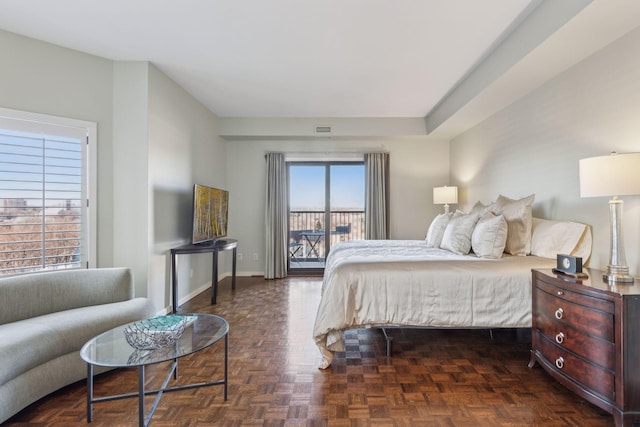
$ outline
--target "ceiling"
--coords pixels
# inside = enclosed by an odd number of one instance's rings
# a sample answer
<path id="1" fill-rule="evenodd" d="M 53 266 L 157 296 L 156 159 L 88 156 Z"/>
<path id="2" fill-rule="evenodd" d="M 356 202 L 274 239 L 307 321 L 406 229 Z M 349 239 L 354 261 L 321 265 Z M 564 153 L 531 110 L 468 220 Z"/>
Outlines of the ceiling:
<path id="1" fill-rule="evenodd" d="M 150 61 L 219 117 L 270 117 L 275 118 L 304 117 L 427 117 L 443 105 L 451 110 L 444 122 L 467 109 L 485 93 L 499 89 L 500 79 L 524 60 L 529 60 L 554 38 L 554 47 L 564 28 L 585 16 L 581 25 L 598 38 L 604 8 L 626 23 L 607 22 L 608 34 L 598 43 L 591 40 L 587 43 L 571 32 L 569 51 L 579 51 L 575 59 L 560 61 L 565 68 L 586 55 L 600 44 L 609 42 L 640 23 L 636 0 L 597 0 L 587 7 L 589 0 L 571 0 L 581 4 L 566 22 L 560 23 L 491 77 L 469 92 L 458 105 L 446 106 L 449 100 L 478 67 L 495 55 L 496 48 L 544 3 L 569 4 L 552 0 L 186 0 L 179 1 L 161 0 L 0 0 L 0 28 L 8 31 L 117 61 Z M 556 64 L 546 64 L 547 78 L 558 72 Z M 507 95 L 494 109 L 514 100 Z M 574 48 L 579 42 L 590 47 L 582 50 Z M 498 90 L 491 99 L 505 95 Z M 628 17 L 630 7 L 637 15 Z"/>

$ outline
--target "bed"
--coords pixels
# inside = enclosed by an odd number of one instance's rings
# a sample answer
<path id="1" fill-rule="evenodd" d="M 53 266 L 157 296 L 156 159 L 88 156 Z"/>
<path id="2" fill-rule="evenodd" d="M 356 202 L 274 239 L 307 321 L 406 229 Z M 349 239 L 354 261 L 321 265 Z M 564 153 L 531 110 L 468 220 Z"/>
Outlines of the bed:
<path id="1" fill-rule="evenodd" d="M 590 254 L 591 234 L 589 227 L 580 223 L 543 220 L 533 218 L 527 244 L 528 256 L 522 256 L 502 253 L 497 257 L 480 257 L 475 252 L 459 253 L 428 244 L 428 240 L 370 240 L 341 242 L 333 246 L 326 260 L 321 299 L 314 327 L 314 339 L 323 357 L 320 368 L 324 369 L 330 366 L 335 352 L 344 350 L 342 332 L 351 329 L 375 327 L 498 328 L 522 328 L 531 326 L 531 269 L 555 267 L 557 253 L 565 253 L 583 257 L 585 263 Z"/>

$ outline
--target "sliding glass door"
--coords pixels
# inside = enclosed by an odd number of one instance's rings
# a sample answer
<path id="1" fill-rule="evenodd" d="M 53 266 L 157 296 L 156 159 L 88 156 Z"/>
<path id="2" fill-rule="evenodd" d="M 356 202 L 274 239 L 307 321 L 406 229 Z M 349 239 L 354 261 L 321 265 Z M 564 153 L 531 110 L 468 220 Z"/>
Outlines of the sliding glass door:
<path id="1" fill-rule="evenodd" d="M 323 243 L 325 216 L 327 171 L 325 166 L 321 164 L 295 164 L 288 164 L 289 212 L 289 270 L 302 269 L 322 269 L 324 265 L 324 248 Z"/>
<path id="2" fill-rule="evenodd" d="M 289 212 L 289 272 L 321 272 L 324 267 L 324 262 L 331 246 L 341 241 L 364 238 L 364 162 L 293 162 L 288 164 Z"/>

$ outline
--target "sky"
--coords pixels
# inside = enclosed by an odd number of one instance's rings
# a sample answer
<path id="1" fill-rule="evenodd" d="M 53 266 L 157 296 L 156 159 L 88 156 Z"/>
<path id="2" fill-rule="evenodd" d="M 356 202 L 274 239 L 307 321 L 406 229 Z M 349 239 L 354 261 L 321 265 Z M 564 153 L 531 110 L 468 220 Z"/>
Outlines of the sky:
<path id="1" fill-rule="evenodd" d="M 325 175 L 326 167 L 322 165 L 291 165 L 290 170 L 290 204 L 291 210 L 324 210 L 325 192 Z M 331 210 L 364 210 L 364 164 L 356 165 L 330 165 L 331 189 Z"/>
<path id="2" fill-rule="evenodd" d="M 67 200 L 71 201 L 73 206 L 79 206 L 82 195 L 82 155 L 83 145 L 81 140 L 76 138 L 34 134 L 5 130 L 0 133 L 0 206 L 4 199 L 25 199 L 28 206 L 42 206 L 44 197 L 46 206 L 55 207 L 63 206 Z"/>

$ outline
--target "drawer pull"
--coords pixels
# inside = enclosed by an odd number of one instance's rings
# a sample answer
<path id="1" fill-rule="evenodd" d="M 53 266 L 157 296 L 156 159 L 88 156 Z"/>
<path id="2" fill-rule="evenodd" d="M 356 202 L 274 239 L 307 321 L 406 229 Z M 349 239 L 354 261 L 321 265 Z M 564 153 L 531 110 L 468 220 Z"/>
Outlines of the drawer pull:
<path id="1" fill-rule="evenodd" d="M 558 290 L 557 293 L 558 296 L 560 296 L 564 295 L 564 292 L 560 290 Z"/>
<path id="2" fill-rule="evenodd" d="M 564 364 L 564 360 L 563 357 L 558 357 L 555 362 L 556 367 L 559 369 L 563 369 Z"/>
<path id="3" fill-rule="evenodd" d="M 565 336 L 563 332 L 559 332 L 555 337 L 555 339 L 558 344 L 562 344 Z"/>
<path id="4" fill-rule="evenodd" d="M 563 310 L 562 308 L 558 308 L 555 312 L 555 318 L 559 320 L 563 318 Z"/>

